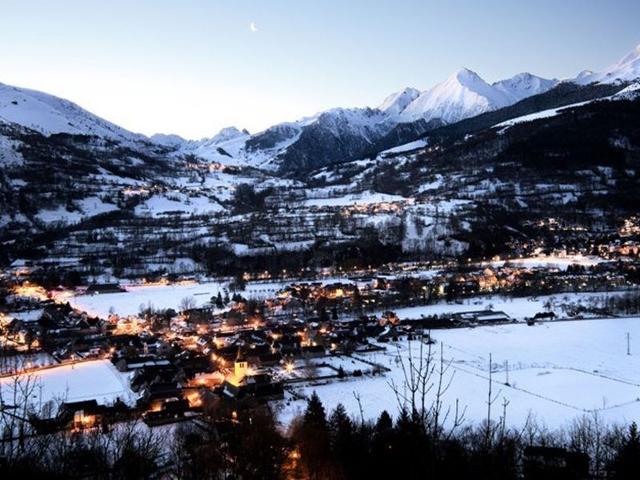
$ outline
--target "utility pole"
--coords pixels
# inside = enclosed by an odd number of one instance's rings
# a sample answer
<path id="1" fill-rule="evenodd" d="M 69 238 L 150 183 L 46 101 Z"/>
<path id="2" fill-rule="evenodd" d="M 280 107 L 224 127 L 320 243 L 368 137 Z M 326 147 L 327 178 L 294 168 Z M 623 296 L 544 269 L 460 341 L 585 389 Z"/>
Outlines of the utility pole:
<path id="1" fill-rule="evenodd" d="M 505 360 L 506 381 L 505 384 L 505 385 L 510 386 L 509 377 L 509 364 L 508 360 Z"/>
<path id="2" fill-rule="evenodd" d="M 629 332 L 628 332 L 626 333 L 627 347 L 627 355 L 630 356 L 631 354 L 630 334 Z"/>

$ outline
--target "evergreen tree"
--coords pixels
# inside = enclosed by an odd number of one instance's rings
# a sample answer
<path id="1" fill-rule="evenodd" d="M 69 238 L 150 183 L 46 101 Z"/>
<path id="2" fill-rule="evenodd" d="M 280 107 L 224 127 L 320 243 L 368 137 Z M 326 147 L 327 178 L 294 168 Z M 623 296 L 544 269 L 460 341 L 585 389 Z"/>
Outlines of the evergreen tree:
<path id="1" fill-rule="evenodd" d="M 331 472 L 333 469 L 333 465 L 331 461 L 331 454 L 329 430 L 325 410 L 315 390 L 307 402 L 307 407 L 298 431 L 294 433 L 294 438 L 298 443 L 301 456 L 301 462 L 304 466 L 310 479 L 318 479 L 331 478 Z"/>
<path id="2" fill-rule="evenodd" d="M 216 307 L 220 309 L 222 309 L 223 308 L 225 304 L 224 304 L 222 296 L 220 292 L 218 292 L 215 302 Z"/>
<path id="3" fill-rule="evenodd" d="M 614 480 L 626 480 L 637 479 L 640 474 L 640 434 L 639 434 L 637 425 L 634 421 L 629 429 L 629 433 L 627 437 L 619 448 L 610 468 L 611 478 Z"/>

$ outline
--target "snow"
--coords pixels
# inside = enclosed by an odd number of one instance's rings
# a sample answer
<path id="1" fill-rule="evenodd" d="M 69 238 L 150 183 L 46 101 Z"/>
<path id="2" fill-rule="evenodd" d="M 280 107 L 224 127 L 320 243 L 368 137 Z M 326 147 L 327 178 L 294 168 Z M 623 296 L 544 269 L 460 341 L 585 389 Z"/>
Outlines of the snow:
<path id="1" fill-rule="evenodd" d="M 22 88 L 14 87 L 0 83 L 0 121 L 15 123 L 35 130 L 45 135 L 50 135 L 56 133 L 65 133 L 85 135 L 96 135 L 118 140 L 135 141 L 145 140 L 144 136 L 135 134 L 96 116 L 69 101 L 41 92 Z"/>
<path id="2" fill-rule="evenodd" d="M 640 81 L 637 81 L 612 96 L 611 98 L 615 100 L 634 100 L 640 96 Z"/>
<path id="3" fill-rule="evenodd" d="M 145 307 L 150 304 L 157 309 L 165 309 L 172 308 L 178 312 L 181 300 L 186 297 L 193 297 L 197 307 L 207 304 L 211 298 L 226 289 L 226 283 L 218 282 L 208 282 L 206 283 L 190 283 L 166 285 L 126 286 L 126 292 L 94 295 L 81 295 L 72 297 L 68 300 L 72 306 L 99 318 L 108 318 L 111 307 L 120 316 L 136 315 L 140 310 L 141 305 Z"/>
<path id="4" fill-rule="evenodd" d="M 135 213 L 139 216 L 150 216 L 157 217 L 176 213 L 186 215 L 208 214 L 221 212 L 226 210 L 219 203 L 204 196 L 189 196 L 180 192 L 170 192 L 172 193 L 154 195 L 135 207 Z"/>
<path id="5" fill-rule="evenodd" d="M 635 49 L 615 64 L 599 72 L 583 72 L 571 81 L 580 85 L 587 85 L 593 83 L 602 83 L 606 84 L 633 81 L 640 78 L 640 44 Z"/>
<path id="6" fill-rule="evenodd" d="M 304 205 L 318 207 L 335 206 L 366 205 L 370 204 L 396 202 L 404 201 L 406 200 L 403 196 L 380 193 L 371 191 L 366 191 L 364 192 L 350 194 L 338 197 L 326 198 L 311 198 L 304 201 Z"/>
<path id="7" fill-rule="evenodd" d="M 16 166 L 21 165 L 25 162 L 22 154 L 18 151 L 20 143 L 14 140 L 8 138 L 0 134 L 0 166 Z M 0 117 L 0 124 L 2 121 Z"/>
<path id="8" fill-rule="evenodd" d="M 401 91 L 392 94 L 387 97 L 378 108 L 378 109 L 386 114 L 393 116 L 396 116 L 402 113 L 406 107 L 420 95 L 420 91 L 414 88 L 408 87 Z"/>
<path id="9" fill-rule="evenodd" d="M 516 75 L 512 78 L 496 82 L 491 86 L 502 92 L 508 98 L 511 103 L 516 103 L 528 97 L 546 92 L 558 84 L 558 79 L 545 79 L 525 72 Z"/>
<path id="10" fill-rule="evenodd" d="M 533 317 L 536 313 L 548 311 L 545 305 L 549 304 L 556 315 L 563 316 L 562 305 L 570 303 L 580 303 L 585 304 L 593 299 L 614 295 L 621 295 L 626 292 L 596 292 L 594 293 L 566 293 L 533 297 L 517 297 L 491 296 L 473 297 L 454 303 L 441 302 L 436 304 L 401 308 L 394 310 L 400 319 L 405 320 L 418 319 L 424 316 L 448 314 L 477 310 L 485 310 L 503 311 L 515 320 L 523 320 L 528 317 Z"/>
<path id="11" fill-rule="evenodd" d="M 44 308 L 35 309 L 17 312 L 12 312 L 8 315 L 11 317 L 24 322 L 31 322 L 38 321 L 44 312 Z"/>
<path id="12" fill-rule="evenodd" d="M 545 118 L 549 118 L 560 114 L 569 109 L 580 107 L 593 102 L 593 99 L 588 101 L 580 102 L 556 108 L 549 109 L 518 117 L 502 122 L 493 126 L 493 128 L 497 128 L 510 127 L 516 124 L 523 123 Z"/>
<path id="13" fill-rule="evenodd" d="M 103 202 L 100 198 L 93 196 L 84 199 L 76 203 L 83 212 L 88 217 L 105 213 L 116 210 L 118 210 L 118 208 L 115 204 Z"/>
<path id="14" fill-rule="evenodd" d="M 117 210 L 119 209 L 115 204 L 103 202 L 99 197 L 91 196 L 75 202 L 76 207 L 81 211 L 68 211 L 65 207 L 61 205 L 54 209 L 44 209 L 34 216 L 40 221 L 47 224 L 56 223 L 73 224 L 78 223 L 84 219 L 97 215 Z"/>
<path id="15" fill-rule="evenodd" d="M 556 267 L 562 270 L 566 270 L 570 265 L 593 266 L 603 262 L 602 258 L 594 256 L 575 255 L 559 256 L 546 256 L 542 255 L 540 256 L 521 258 L 508 259 L 501 261 L 497 261 L 486 263 L 485 265 L 500 267 L 510 264 L 528 268 L 552 267 Z"/>
<path id="16" fill-rule="evenodd" d="M 443 82 L 424 92 L 403 111 L 402 116 L 406 121 L 416 120 L 420 118 L 427 120 L 439 119 L 447 123 L 452 123 L 468 117 L 476 116 L 487 111 L 506 106 L 508 102 L 504 94 L 494 89 L 483 80 L 474 72 L 467 69 L 461 69 Z"/>
<path id="17" fill-rule="evenodd" d="M 452 378 L 451 386 L 444 398 L 445 408 L 454 407 L 457 398 L 465 412 L 466 422 L 476 424 L 486 419 L 490 353 L 493 361 L 493 394 L 497 399 L 493 409 L 494 421 L 502 414 L 502 402 L 508 401 L 506 421 L 508 425 L 522 427 L 531 413 L 536 421 L 552 428 L 567 426 L 575 418 L 596 413 L 605 421 L 627 423 L 640 417 L 640 358 L 635 354 L 626 356 L 626 332 L 633 338 L 640 338 L 640 318 L 618 319 L 544 323 L 531 327 L 521 324 L 433 331 L 436 352 L 442 344 L 444 359 L 451 364 L 447 379 Z M 342 402 L 352 415 L 359 416 L 359 408 L 354 392 L 360 396 L 365 417 L 374 418 L 385 409 L 396 416 L 399 406 L 389 384 L 392 380 L 402 388 L 403 377 L 398 355 L 408 360 L 408 343 L 404 340 L 397 343 L 385 344 L 385 353 L 362 354 L 357 356 L 391 369 L 385 376 L 366 377 L 321 385 L 299 387 L 298 392 L 308 396 L 315 389 L 328 410 Z M 292 401 L 283 409 L 281 420 L 287 423 L 304 408 L 304 401 Z M 411 347 L 415 356 L 419 349 L 417 340 Z M 509 385 L 505 385 L 508 361 Z"/>
<path id="18" fill-rule="evenodd" d="M 60 401 L 75 402 L 95 399 L 100 404 L 112 404 L 118 399 L 130 405 L 135 404 L 135 394 L 130 390 L 126 376 L 122 375 L 109 360 L 96 360 L 67 365 L 62 365 L 36 371 L 30 374 L 29 384 L 34 385 L 34 390 L 31 396 L 31 405 L 38 411 L 49 402 L 56 403 Z M 16 376 L 0 378 L 0 396 L 8 402 L 12 400 Z M 25 385 L 26 379 L 21 384 Z M 55 410 L 51 413 L 55 414 Z"/>
<path id="19" fill-rule="evenodd" d="M 530 96 L 545 92 L 558 83 L 554 80 L 548 80 L 526 73 L 519 74 L 511 78 L 489 85 L 476 73 L 468 69 L 461 69 L 443 82 L 424 92 L 403 110 L 401 114 L 403 121 L 412 121 L 421 118 L 428 120 L 440 119 L 446 123 L 451 123 L 489 111 L 505 107 Z"/>
<path id="20" fill-rule="evenodd" d="M 425 140 L 415 140 L 417 141 L 410 142 L 381 152 L 381 155 L 402 153 L 422 148 L 423 148 L 429 143 Z"/>
<path id="21" fill-rule="evenodd" d="M 34 216 L 42 222 L 48 224 L 62 222 L 60 223 L 71 224 L 78 223 L 82 218 L 82 214 L 76 211 L 72 212 L 68 211 L 64 206 L 59 206 L 55 209 L 48 209 L 42 210 Z"/>

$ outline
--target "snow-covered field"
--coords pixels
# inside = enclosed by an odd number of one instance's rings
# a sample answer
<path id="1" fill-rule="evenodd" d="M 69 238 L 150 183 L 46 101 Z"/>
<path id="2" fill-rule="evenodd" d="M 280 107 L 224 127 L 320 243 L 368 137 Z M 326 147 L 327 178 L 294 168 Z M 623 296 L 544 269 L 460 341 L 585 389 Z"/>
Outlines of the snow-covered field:
<path id="1" fill-rule="evenodd" d="M 539 256 L 522 258 L 518 258 L 499 261 L 489 262 L 483 265 L 498 267 L 503 267 L 506 265 L 511 265 L 519 267 L 532 268 L 555 267 L 561 270 L 567 270 L 570 265 L 578 265 L 586 267 L 596 265 L 605 261 L 604 259 L 594 256 L 572 255 L 566 256 Z"/>
<path id="2" fill-rule="evenodd" d="M 110 309 L 113 308 L 113 312 L 121 316 L 136 315 L 140 310 L 141 304 L 145 307 L 150 305 L 158 309 L 165 309 L 172 308 L 178 311 L 181 301 L 186 297 L 192 297 L 195 301 L 196 306 L 201 306 L 207 303 L 227 286 L 223 282 L 208 282 L 206 283 L 192 283 L 165 285 L 127 286 L 126 292 L 94 295 L 83 295 L 72 297 L 68 300 L 73 307 L 87 312 L 92 315 L 104 318 L 108 317 Z"/>
<path id="3" fill-rule="evenodd" d="M 126 376 L 122 374 L 107 360 L 98 360 L 68 365 L 63 365 L 38 371 L 23 377 L 19 384 L 21 388 L 15 389 L 15 377 L 5 377 L 0 380 L 0 397 L 8 403 L 12 403 L 15 390 L 19 399 L 26 393 L 30 393 L 31 399 L 30 403 L 36 411 L 43 409 L 51 401 L 50 406 L 55 408 L 57 401 L 74 402 L 94 399 L 100 404 L 112 404 L 118 399 L 130 405 L 135 404 L 135 394 L 130 390 Z"/>
<path id="4" fill-rule="evenodd" d="M 451 386 L 444 398 L 446 406 L 454 406 L 457 398 L 464 409 L 467 422 L 481 422 L 486 418 L 489 377 L 489 355 L 492 354 L 493 370 L 494 420 L 501 416 L 503 402 L 508 401 L 506 422 L 513 426 L 523 426 L 531 414 L 537 422 L 552 428 L 565 426 L 579 416 L 598 414 L 603 420 L 611 422 L 628 422 L 640 419 L 640 347 L 634 348 L 633 339 L 640 339 L 640 318 L 551 322 L 529 327 L 523 324 L 516 324 L 470 329 L 437 330 L 433 334 L 436 352 L 442 344 L 445 359 L 450 363 L 449 373 L 453 376 Z M 342 402 L 354 416 L 359 416 L 359 406 L 354 394 L 359 394 L 365 416 L 373 418 L 386 408 L 393 416 L 398 413 L 398 402 L 388 382 L 404 383 L 399 356 L 408 359 L 408 342 L 401 341 L 396 344 L 386 344 L 386 352 L 360 356 L 392 369 L 383 377 L 364 377 L 321 385 L 300 387 L 298 392 L 308 396 L 315 389 L 329 410 Z M 304 408 L 305 401 L 281 402 L 281 421 L 287 423 Z M 627 355 L 626 333 L 632 335 L 631 355 Z M 418 342 L 413 342 L 412 349 L 415 355 L 418 351 Z M 507 385 L 507 361 L 509 372 L 509 385 Z"/>
<path id="5" fill-rule="evenodd" d="M 398 195 L 385 194 L 371 191 L 366 191 L 364 192 L 350 194 L 338 197 L 320 198 L 311 198 L 304 201 L 305 206 L 325 207 L 328 206 L 341 206 L 362 205 L 366 205 L 387 202 L 398 202 L 406 200 L 405 198 Z"/>
<path id="6" fill-rule="evenodd" d="M 493 296 L 472 297 L 461 301 L 452 303 L 442 302 L 430 305 L 401 308 L 394 310 L 401 320 L 419 319 L 424 316 L 436 315 L 478 310 L 489 310 L 503 311 L 515 320 L 523 320 L 527 317 L 531 317 L 540 312 L 553 311 L 559 318 L 564 316 L 563 305 L 576 305 L 580 304 L 586 305 L 598 298 L 615 295 L 619 296 L 627 292 L 610 292 L 582 293 L 566 293 L 533 297 L 517 297 Z"/>

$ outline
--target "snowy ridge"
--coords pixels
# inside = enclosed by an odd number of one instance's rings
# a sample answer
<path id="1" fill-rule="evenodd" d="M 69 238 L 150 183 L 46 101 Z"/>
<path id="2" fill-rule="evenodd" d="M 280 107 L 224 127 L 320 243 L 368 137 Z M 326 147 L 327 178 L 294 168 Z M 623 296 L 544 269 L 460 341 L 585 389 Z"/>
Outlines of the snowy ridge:
<path id="1" fill-rule="evenodd" d="M 42 92 L 5 85 L 0 83 L 0 120 L 9 123 L 14 123 L 37 131 L 45 135 L 64 133 L 84 135 L 94 135 L 121 141 L 137 141 L 146 140 L 146 137 L 131 132 L 105 120 L 85 110 L 72 102 Z"/>
<path id="2" fill-rule="evenodd" d="M 640 44 L 637 47 L 618 62 L 602 71 L 593 73 L 588 71 L 582 72 L 575 78 L 569 81 L 582 85 L 587 85 L 593 83 L 605 83 L 628 82 L 640 79 Z"/>
<path id="3" fill-rule="evenodd" d="M 403 121 L 413 121 L 421 118 L 428 121 L 438 119 L 448 123 L 452 123 L 490 111 L 511 105 L 527 97 L 545 92 L 557 84 L 557 80 L 547 80 L 528 73 L 522 73 L 508 79 L 490 85 L 486 82 L 476 73 L 464 67 L 445 81 L 422 93 L 419 97 L 406 107 L 402 113 Z"/>
<path id="4" fill-rule="evenodd" d="M 543 93 L 551 89 L 558 83 L 558 79 L 545 79 L 525 72 L 516 75 L 512 78 L 496 82 L 491 86 L 495 89 L 503 93 L 508 100 L 512 103 L 516 103 L 531 96 Z"/>
<path id="5" fill-rule="evenodd" d="M 407 87 L 401 91 L 392 94 L 387 97 L 378 108 L 381 111 L 389 115 L 400 115 L 406 108 L 410 104 L 420 96 L 421 92 L 415 88 Z"/>

